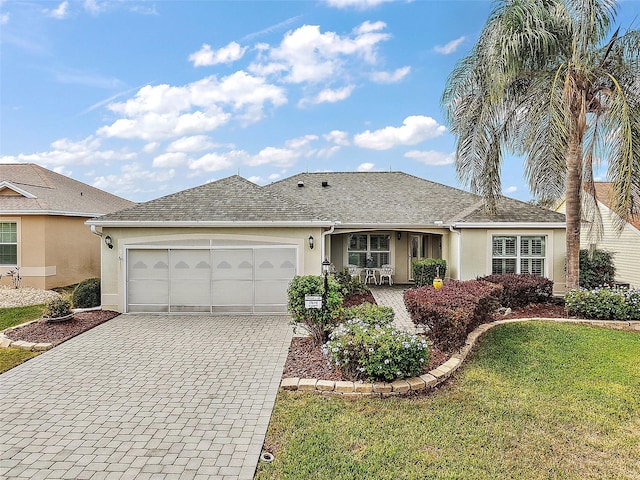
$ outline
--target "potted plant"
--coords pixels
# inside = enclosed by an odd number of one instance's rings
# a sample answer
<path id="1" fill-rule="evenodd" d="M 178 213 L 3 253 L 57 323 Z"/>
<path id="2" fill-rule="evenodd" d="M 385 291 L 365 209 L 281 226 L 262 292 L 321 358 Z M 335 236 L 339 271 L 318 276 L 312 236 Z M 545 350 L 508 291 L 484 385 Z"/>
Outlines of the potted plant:
<path id="1" fill-rule="evenodd" d="M 56 297 L 48 302 L 43 317 L 46 322 L 60 322 L 70 320 L 74 317 L 71 311 L 71 305 L 69 301 L 61 297 Z"/>

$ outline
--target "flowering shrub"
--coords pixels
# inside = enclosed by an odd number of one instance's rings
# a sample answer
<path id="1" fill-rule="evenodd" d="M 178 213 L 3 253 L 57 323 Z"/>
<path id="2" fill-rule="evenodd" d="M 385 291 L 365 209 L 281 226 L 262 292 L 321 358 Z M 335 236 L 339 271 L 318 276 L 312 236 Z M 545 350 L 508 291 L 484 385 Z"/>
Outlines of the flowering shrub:
<path id="1" fill-rule="evenodd" d="M 297 276 L 293 278 L 288 287 L 288 310 L 292 318 L 291 322 L 294 326 L 302 324 L 315 340 L 317 346 L 325 342 L 332 327 L 339 323 L 342 313 L 343 291 L 339 284 L 332 278 L 328 278 L 328 290 L 326 296 L 326 305 L 320 309 L 307 309 L 305 303 L 305 295 L 323 295 L 324 285 L 324 277 L 310 275 L 308 276 Z"/>
<path id="2" fill-rule="evenodd" d="M 371 326 L 377 325 L 381 327 L 388 326 L 393 322 L 394 316 L 393 308 L 386 306 L 380 306 L 368 303 L 364 303 L 362 304 L 344 309 L 344 319 L 349 320 L 356 318 Z"/>
<path id="3" fill-rule="evenodd" d="M 388 381 L 415 376 L 421 373 L 429 358 L 429 347 L 426 341 L 406 332 L 398 330 L 391 326 L 372 325 L 359 319 L 352 319 L 340 325 L 330 334 L 328 342 L 323 345 L 322 350 L 339 369 L 345 377 L 353 380 L 364 379 L 371 381 Z"/>
<path id="4" fill-rule="evenodd" d="M 445 351 L 451 351 L 462 346 L 468 333 L 481 324 L 491 320 L 490 315 L 498 308 L 502 287 L 496 284 L 477 280 L 461 282 L 453 281 L 448 282 L 439 290 L 429 286 L 405 291 L 404 297 L 405 305 L 415 324 L 427 325 L 430 329 L 429 334 L 431 338 L 438 347 Z"/>
<path id="5" fill-rule="evenodd" d="M 540 276 L 529 274 L 494 274 L 477 279 L 480 280 L 502 285 L 503 289 L 500 299 L 501 305 L 505 307 L 515 308 L 525 306 L 531 303 L 536 303 L 547 302 L 552 297 L 553 287 L 553 281 Z"/>
<path id="6" fill-rule="evenodd" d="M 589 290 L 587 289 L 578 289 L 569 291 L 565 296 L 565 308 L 568 314 L 586 318 L 616 320 L 623 320 L 640 319 L 640 290 L 623 289 L 603 287 Z"/>

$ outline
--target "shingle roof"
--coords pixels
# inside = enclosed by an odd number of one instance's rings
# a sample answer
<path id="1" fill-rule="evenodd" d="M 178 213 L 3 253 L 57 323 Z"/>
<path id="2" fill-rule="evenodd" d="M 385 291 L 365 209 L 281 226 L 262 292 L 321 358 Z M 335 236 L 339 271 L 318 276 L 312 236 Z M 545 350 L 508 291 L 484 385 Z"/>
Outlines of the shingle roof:
<path id="1" fill-rule="evenodd" d="M 306 221 L 318 220 L 303 206 L 274 195 L 268 190 L 236 175 L 146 202 L 133 208 L 111 214 L 100 218 L 99 222 L 137 222 L 197 222 Z"/>
<path id="2" fill-rule="evenodd" d="M 611 209 L 611 196 L 612 182 L 594 182 L 597 199 L 608 208 Z M 628 222 L 636 228 L 640 230 L 640 215 L 637 215 Z M 634 195 L 634 201 L 636 205 L 640 205 L 640 197 Z"/>
<path id="3" fill-rule="evenodd" d="M 499 204 L 497 217 L 488 217 L 484 212 L 482 198 L 467 192 L 400 172 L 332 172 L 328 173 L 302 173 L 262 187 L 258 186 L 239 176 L 233 176 L 147 202 L 132 208 L 101 217 L 96 223 L 142 222 L 323 222 L 328 224 L 338 221 L 345 225 L 432 225 L 437 221 L 446 225 L 463 222 L 470 223 L 498 222 L 515 223 L 563 223 L 565 215 L 505 197 Z"/>
<path id="4" fill-rule="evenodd" d="M 136 204 L 127 200 L 34 164 L 0 164 L 0 185 L 4 185 L 0 194 L 0 211 L 4 214 L 13 214 L 36 213 L 93 217 L 129 207 Z M 14 194 L 12 186 L 30 195 L 27 196 L 18 194 Z"/>
<path id="5" fill-rule="evenodd" d="M 328 173 L 304 173 L 293 176 L 264 187 L 296 201 L 311 206 L 327 219 L 340 221 L 344 224 L 402 224 L 429 225 L 441 221 L 445 224 L 464 222 L 469 223 L 500 222 L 512 223 L 565 222 L 565 215 L 520 201 L 504 197 L 498 204 L 497 215 L 489 217 L 485 212 L 482 198 L 468 192 L 400 172 L 332 172 Z M 305 187 L 298 187 L 300 181 Z M 328 186 L 322 187 L 324 181 Z"/>

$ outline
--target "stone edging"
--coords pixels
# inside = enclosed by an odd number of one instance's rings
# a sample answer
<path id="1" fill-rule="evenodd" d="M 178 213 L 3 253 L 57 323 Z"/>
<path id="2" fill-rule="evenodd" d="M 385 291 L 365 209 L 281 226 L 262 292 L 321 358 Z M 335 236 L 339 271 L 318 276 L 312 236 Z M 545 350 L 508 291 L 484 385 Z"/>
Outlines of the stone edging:
<path id="1" fill-rule="evenodd" d="M 412 391 L 424 391 L 432 389 L 444 382 L 449 376 L 459 368 L 482 335 L 493 327 L 504 324 L 531 321 L 550 321 L 555 322 L 584 324 L 616 329 L 628 329 L 640 331 L 640 321 L 607 321 L 561 318 L 527 318 L 523 319 L 504 319 L 481 325 L 468 335 L 464 345 L 459 352 L 453 355 L 445 362 L 436 368 L 423 375 L 389 383 L 369 383 L 301 378 L 283 378 L 279 387 L 284 390 L 295 391 L 317 392 L 324 394 L 351 397 L 371 396 L 376 397 L 383 397 L 405 395 Z"/>
<path id="2" fill-rule="evenodd" d="M 0 332 L 0 348 L 7 348 L 12 347 L 37 352 L 49 350 L 54 347 L 52 343 L 35 343 L 23 341 L 22 340 L 14 341 L 6 337 L 4 333 L 40 321 L 40 319 L 36 319 L 19 325 L 8 328 Z"/>

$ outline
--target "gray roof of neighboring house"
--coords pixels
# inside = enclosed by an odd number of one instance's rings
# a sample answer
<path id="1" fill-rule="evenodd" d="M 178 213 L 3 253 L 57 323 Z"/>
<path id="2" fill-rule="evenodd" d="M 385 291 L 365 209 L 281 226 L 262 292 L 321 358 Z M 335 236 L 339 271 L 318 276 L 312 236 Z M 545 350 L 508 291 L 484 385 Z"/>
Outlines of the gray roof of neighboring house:
<path id="1" fill-rule="evenodd" d="M 5 214 L 30 214 L 63 215 L 93 217 L 133 206 L 135 203 L 34 164 L 0 164 L 0 213 Z"/>
<path id="2" fill-rule="evenodd" d="M 345 225 L 430 225 L 442 221 L 444 225 L 459 223 L 564 223 L 565 215 L 513 199 L 504 198 L 499 202 L 497 216 L 491 217 L 485 215 L 482 198 L 467 192 L 400 172 L 331 172 L 327 173 L 303 173 L 260 187 L 239 176 L 233 176 L 147 202 L 127 210 L 113 213 L 89 223 L 105 224 L 148 222 L 290 222 L 309 223 L 316 222 L 328 224 L 338 221 Z"/>

